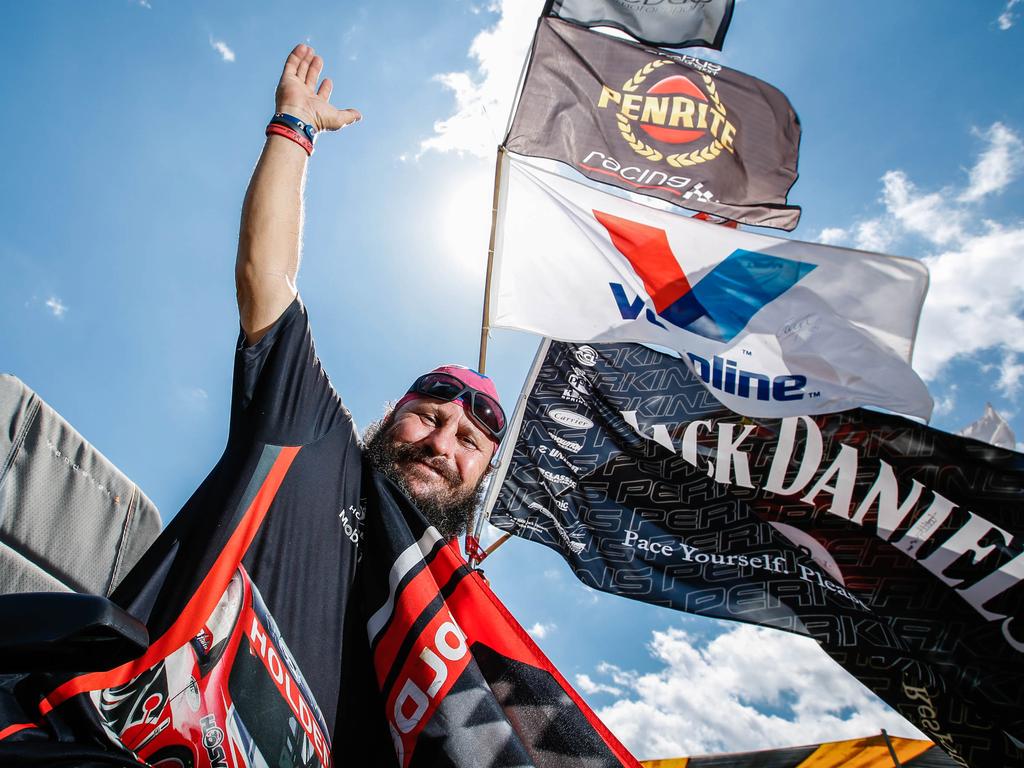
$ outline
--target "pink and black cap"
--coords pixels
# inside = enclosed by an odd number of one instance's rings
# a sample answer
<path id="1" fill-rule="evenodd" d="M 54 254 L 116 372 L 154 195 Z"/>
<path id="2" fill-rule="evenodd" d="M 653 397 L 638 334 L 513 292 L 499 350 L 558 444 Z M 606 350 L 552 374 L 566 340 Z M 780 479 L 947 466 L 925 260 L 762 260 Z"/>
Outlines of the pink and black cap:
<path id="1" fill-rule="evenodd" d="M 408 391 L 395 405 L 395 411 L 411 400 L 426 397 L 460 404 L 473 419 L 497 445 L 506 430 L 506 420 L 495 385 L 489 377 L 465 366 L 445 364 L 416 379 Z"/>

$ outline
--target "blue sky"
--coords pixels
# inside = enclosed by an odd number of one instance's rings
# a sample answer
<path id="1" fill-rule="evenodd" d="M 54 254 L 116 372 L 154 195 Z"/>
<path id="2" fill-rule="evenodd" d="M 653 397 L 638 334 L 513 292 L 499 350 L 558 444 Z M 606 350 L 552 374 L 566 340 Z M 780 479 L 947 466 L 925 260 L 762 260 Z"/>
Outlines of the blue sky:
<path id="1" fill-rule="evenodd" d="M 333 102 L 362 110 L 364 121 L 320 142 L 309 173 L 304 264 L 299 279 L 324 364 L 360 425 L 365 425 L 419 373 L 446 361 L 476 363 L 494 152 L 540 3 L 530 0 L 407 2 L 187 2 L 183 0 L 51 1 L 8 8 L 0 36 L 8 63 L 0 77 L 4 182 L 0 189 L 0 367 L 30 384 L 145 490 L 169 518 L 217 459 L 225 440 L 233 344 L 237 333 L 232 271 L 241 199 L 260 148 L 282 60 L 296 41 L 315 45 L 336 85 Z M 955 432 L 980 416 L 987 400 L 1024 436 L 1024 272 L 1017 255 L 1024 252 L 1024 91 L 1019 86 L 1024 7 L 1013 0 L 905 0 L 887 3 L 739 0 L 720 61 L 782 88 L 804 125 L 799 179 L 789 199 L 805 209 L 795 236 L 926 259 L 933 274 L 914 360 L 938 403 L 933 426 Z M 764 747 L 877 732 L 913 733 L 808 643 L 779 633 L 688 617 L 585 590 L 553 552 L 513 540 L 487 563 L 492 585 L 560 667 L 640 757 Z M 524 333 L 494 332 L 488 366 L 508 404 L 517 395 L 538 340 Z"/>

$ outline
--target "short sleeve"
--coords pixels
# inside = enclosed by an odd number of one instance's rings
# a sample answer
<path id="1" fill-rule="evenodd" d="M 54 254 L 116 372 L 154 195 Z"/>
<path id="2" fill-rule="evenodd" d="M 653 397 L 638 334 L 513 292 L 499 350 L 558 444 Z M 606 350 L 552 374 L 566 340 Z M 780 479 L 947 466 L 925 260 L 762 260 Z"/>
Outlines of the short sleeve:
<path id="1" fill-rule="evenodd" d="M 320 439 L 339 423 L 352 421 L 323 369 L 316 353 L 307 313 L 300 297 L 296 298 L 264 336 L 253 345 L 247 345 L 244 332 L 240 333 L 235 355 L 229 440 L 248 439 L 276 445 L 305 445 Z"/>

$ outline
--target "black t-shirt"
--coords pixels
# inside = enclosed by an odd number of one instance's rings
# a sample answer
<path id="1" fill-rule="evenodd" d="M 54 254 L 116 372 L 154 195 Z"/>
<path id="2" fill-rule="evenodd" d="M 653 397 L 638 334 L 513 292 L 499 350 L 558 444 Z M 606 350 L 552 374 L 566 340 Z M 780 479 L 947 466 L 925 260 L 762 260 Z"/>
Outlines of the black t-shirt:
<path id="1" fill-rule="evenodd" d="M 262 595 L 324 715 L 329 729 L 334 729 L 336 692 L 340 689 L 346 613 L 353 588 L 364 511 L 361 502 L 362 464 L 358 436 L 352 418 L 326 375 L 317 356 L 306 311 L 298 297 L 257 344 L 246 346 L 242 334 L 236 352 L 229 438 L 226 453 L 237 452 L 251 462 L 269 446 L 300 446 L 256 538 L 242 561 Z"/>
<path id="2" fill-rule="evenodd" d="M 225 562 L 241 562 L 266 605 L 324 717 L 328 737 L 334 732 L 339 704 L 349 709 L 347 698 L 367 696 L 365 665 L 367 640 L 360 610 L 348 610 L 356 597 L 355 579 L 364 510 L 361 505 L 363 470 L 358 436 L 350 415 L 320 366 L 303 302 L 297 297 L 259 342 L 248 346 L 242 333 L 236 349 L 229 435 L 225 451 L 213 470 L 118 589 L 113 599 L 146 621 L 154 644 L 164 635 L 192 637 L 206 618 L 189 615 L 194 596 L 210 590 L 207 579 Z"/>

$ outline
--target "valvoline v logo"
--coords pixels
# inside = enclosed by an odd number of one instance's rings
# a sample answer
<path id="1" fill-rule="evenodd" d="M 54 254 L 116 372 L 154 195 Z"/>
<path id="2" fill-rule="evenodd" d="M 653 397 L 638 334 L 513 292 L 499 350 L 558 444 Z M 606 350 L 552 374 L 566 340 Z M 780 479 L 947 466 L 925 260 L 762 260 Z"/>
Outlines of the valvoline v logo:
<path id="1" fill-rule="evenodd" d="M 595 217 L 607 230 L 615 247 L 623 254 L 642 281 L 658 316 L 647 307 L 643 295 L 631 300 L 621 284 L 609 283 L 623 319 L 636 319 L 645 308 L 647 320 L 661 327 L 658 317 L 675 326 L 712 340 L 728 342 L 741 332 L 756 313 L 781 295 L 814 269 L 815 265 L 758 252 L 737 249 L 693 286 L 672 251 L 665 230 L 594 210 Z"/>

